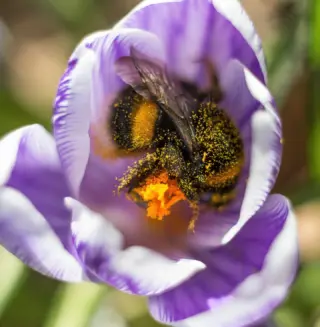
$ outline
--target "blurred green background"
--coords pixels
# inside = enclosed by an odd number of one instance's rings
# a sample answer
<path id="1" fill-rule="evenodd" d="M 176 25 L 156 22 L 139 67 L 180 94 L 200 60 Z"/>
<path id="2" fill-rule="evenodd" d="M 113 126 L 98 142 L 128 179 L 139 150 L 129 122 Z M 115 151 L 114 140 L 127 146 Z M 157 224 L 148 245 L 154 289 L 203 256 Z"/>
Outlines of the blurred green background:
<path id="1" fill-rule="evenodd" d="M 285 145 L 282 169 L 274 191 L 284 193 L 293 201 L 297 210 L 302 263 L 301 270 L 287 300 L 274 315 L 279 327 L 299 327 L 320 326 L 320 205 L 320 0 L 242 0 L 244 5 L 252 18 L 262 39 L 267 56 L 270 87 L 276 98 L 283 120 Z M 66 65 L 66 61 L 77 43 L 84 35 L 96 30 L 110 27 L 140 0 L 0 0 L 0 135 L 22 125 L 38 122 L 50 129 L 51 107 L 58 81 Z M 28 269 L 6 251 L 0 247 L 0 327 L 131 327 L 158 326 L 149 316 L 143 299 L 123 294 L 109 287 L 90 284 L 66 285 L 42 276 Z"/>

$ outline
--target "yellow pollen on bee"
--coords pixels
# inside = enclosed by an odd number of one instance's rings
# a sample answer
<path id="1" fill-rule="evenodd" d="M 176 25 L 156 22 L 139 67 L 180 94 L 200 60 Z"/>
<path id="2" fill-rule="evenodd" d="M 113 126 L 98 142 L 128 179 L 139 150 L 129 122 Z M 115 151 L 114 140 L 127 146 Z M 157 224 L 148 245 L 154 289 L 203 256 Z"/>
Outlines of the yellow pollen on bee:
<path id="1" fill-rule="evenodd" d="M 156 121 L 158 117 L 158 109 L 156 104 L 152 102 L 148 101 L 144 101 L 144 102 L 138 105 L 134 110 L 132 114 L 132 141 L 135 148 L 141 148 L 150 144 L 154 135 L 155 125 Z"/>
<path id="2" fill-rule="evenodd" d="M 212 186 L 216 185 L 220 185 L 233 178 L 239 174 L 241 170 L 241 168 L 242 162 L 236 162 L 235 164 L 225 171 L 223 172 L 217 173 L 212 175 L 207 179 L 207 183 Z"/>
<path id="3" fill-rule="evenodd" d="M 215 203 L 220 202 L 222 200 L 222 196 L 219 194 L 213 194 L 211 198 L 211 201 Z"/>
<path id="4" fill-rule="evenodd" d="M 171 211 L 170 210 L 173 205 L 182 200 L 186 200 L 185 196 L 178 186 L 176 180 L 169 179 L 168 174 L 164 172 L 157 176 L 151 176 L 147 179 L 145 184 L 140 187 L 133 190 L 140 195 L 143 201 L 147 202 L 147 216 L 152 219 L 162 220 L 166 216 L 170 215 Z"/>
<path id="5" fill-rule="evenodd" d="M 206 161 L 207 153 L 208 152 L 205 152 L 203 153 L 202 162 L 205 162 Z"/>
<path id="6" fill-rule="evenodd" d="M 197 202 L 190 202 L 190 208 L 192 209 L 193 213 L 190 221 L 188 226 L 188 230 L 194 232 L 195 230 L 195 225 L 199 215 L 199 206 Z"/>

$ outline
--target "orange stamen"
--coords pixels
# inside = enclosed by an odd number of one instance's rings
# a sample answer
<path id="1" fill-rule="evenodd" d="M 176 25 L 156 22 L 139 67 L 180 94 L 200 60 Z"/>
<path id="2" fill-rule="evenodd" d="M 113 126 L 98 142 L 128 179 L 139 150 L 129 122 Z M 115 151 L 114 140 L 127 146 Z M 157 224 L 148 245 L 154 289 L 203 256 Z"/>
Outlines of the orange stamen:
<path id="1" fill-rule="evenodd" d="M 156 176 L 151 176 L 148 178 L 143 186 L 136 189 L 135 190 L 147 204 L 147 216 L 153 219 L 162 220 L 166 216 L 170 215 L 171 212 L 170 209 L 173 205 L 182 200 L 186 200 L 185 196 L 178 186 L 176 180 L 169 179 L 168 173 L 164 172 Z"/>

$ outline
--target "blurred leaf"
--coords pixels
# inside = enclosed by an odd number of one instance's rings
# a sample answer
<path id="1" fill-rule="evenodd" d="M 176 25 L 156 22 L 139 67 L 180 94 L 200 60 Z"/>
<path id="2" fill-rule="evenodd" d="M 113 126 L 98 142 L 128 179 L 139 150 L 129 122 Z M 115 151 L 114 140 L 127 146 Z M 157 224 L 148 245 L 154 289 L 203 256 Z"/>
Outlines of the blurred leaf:
<path id="1" fill-rule="evenodd" d="M 84 15 L 84 14 L 88 12 L 88 9 L 92 1 L 88 0 L 67 0 L 69 1 L 61 0 L 49 0 L 48 2 L 52 5 L 53 9 L 57 11 L 63 18 L 67 20 L 76 22 L 82 19 Z"/>
<path id="2" fill-rule="evenodd" d="M 286 314 L 283 316 L 299 316 L 298 320 L 302 319 L 305 323 L 301 327 L 311 326 L 311 322 L 316 309 L 320 304 L 320 278 L 319 280 L 320 272 L 320 264 L 309 264 L 303 266 L 299 273 L 295 282 L 293 285 L 290 296 L 286 301 L 283 307 L 278 311 Z M 286 327 L 288 325 L 283 325 Z M 290 325 L 287 327 L 291 327 Z"/>
<path id="3" fill-rule="evenodd" d="M 310 6 L 309 10 L 310 14 L 310 22 L 309 55 L 309 63 L 311 71 L 310 86 L 310 90 L 311 94 L 310 99 L 310 132 L 309 153 L 311 176 L 312 179 L 320 182 L 320 90 L 320 41 L 319 37 L 320 33 L 320 4 L 319 0 L 310 0 Z"/>
<path id="4" fill-rule="evenodd" d="M 43 327 L 43 322 L 45 321 L 48 311 L 51 306 L 53 297 L 55 293 L 58 283 L 56 280 L 50 279 L 27 268 L 27 273 L 26 277 L 23 281 L 18 293 L 13 298 L 1 317 L 1 327 Z"/>
<path id="5" fill-rule="evenodd" d="M 163 326 L 162 324 L 158 323 L 151 318 L 151 316 L 147 315 L 145 315 L 143 316 L 130 321 L 129 324 L 130 327 L 159 327 Z"/>
<path id="6" fill-rule="evenodd" d="M 17 102 L 9 91 L 5 89 L 0 89 L 0 106 L 1 110 L 0 129 L 0 136 L 8 132 L 13 129 L 20 127 L 24 125 L 38 123 L 43 124 L 48 128 L 50 126 L 48 122 L 44 124 L 44 123 L 38 119 L 37 119 L 29 113 Z"/>
<path id="7" fill-rule="evenodd" d="M 304 185 L 300 185 L 300 187 L 291 191 L 288 195 L 288 196 L 292 202 L 295 206 L 314 200 L 319 199 L 320 191 L 320 184 L 315 181 L 310 181 Z"/>
<path id="8" fill-rule="evenodd" d="M 60 288 L 56 295 L 52 308 L 51 308 L 46 322 L 43 326 L 47 327 L 86 327 L 92 316 L 100 300 L 107 290 L 107 287 L 91 283 L 84 283 L 82 284 L 61 284 Z"/>
<path id="9" fill-rule="evenodd" d="M 317 0 L 310 0 L 310 6 L 309 10 L 310 14 L 310 30 L 309 51 L 309 59 L 312 67 L 315 67 L 320 68 L 320 41 L 319 37 L 320 29 L 320 2 Z"/>
<path id="10" fill-rule="evenodd" d="M 1 247 L 0 248 L 0 262 L 1 266 L 0 275 L 0 317 L 7 306 L 15 295 L 22 283 L 25 271 L 25 267 L 22 262 L 18 260 L 18 259 Z"/>
<path id="11" fill-rule="evenodd" d="M 278 18 L 281 28 L 277 37 L 273 44 L 268 48 L 267 62 L 270 88 L 279 106 L 281 105 L 287 96 L 290 89 L 295 78 L 302 71 L 307 49 L 307 31 L 305 1 L 297 1 L 293 0 L 290 2 L 293 13 L 286 13 L 285 11 L 278 13 Z"/>
<path id="12" fill-rule="evenodd" d="M 306 326 L 305 322 L 299 313 L 299 312 L 287 307 L 285 307 L 278 310 L 275 315 L 275 319 L 278 327 L 304 327 Z"/>
<path id="13" fill-rule="evenodd" d="M 319 298 L 320 290 L 320 264 L 311 264 L 306 266 L 305 266 L 300 275 L 296 283 L 295 288 L 295 295 L 303 300 L 305 307 L 312 312 L 314 308 L 320 305 L 320 296 Z"/>
<path id="14" fill-rule="evenodd" d="M 146 298 L 129 294 L 112 289 L 108 294 L 106 299 L 109 306 L 112 307 L 124 317 L 128 320 L 133 320 L 139 317 L 144 316 L 147 312 Z"/>

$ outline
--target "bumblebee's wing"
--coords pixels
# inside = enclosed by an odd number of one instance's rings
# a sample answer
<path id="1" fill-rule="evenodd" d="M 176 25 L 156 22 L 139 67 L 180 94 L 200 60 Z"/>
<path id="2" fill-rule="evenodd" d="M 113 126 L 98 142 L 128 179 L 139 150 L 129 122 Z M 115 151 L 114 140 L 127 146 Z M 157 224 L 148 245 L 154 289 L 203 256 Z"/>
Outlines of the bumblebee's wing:
<path id="1" fill-rule="evenodd" d="M 135 49 L 131 47 L 130 57 L 122 57 L 118 62 L 117 71 L 124 81 L 133 87 L 135 91 L 144 97 L 153 101 L 158 104 L 161 109 L 168 114 L 177 127 L 178 130 L 185 141 L 190 151 L 193 147 L 195 134 L 192 127 L 191 118 L 192 104 L 185 94 L 184 95 L 179 84 L 169 77 L 164 66 L 159 63 L 146 59 L 145 56 Z"/>
<path id="2" fill-rule="evenodd" d="M 214 64 L 213 64 L 208 58 L 204 60 L 205 67 L 206 67 L 209 74 L 210 82 L 210 86 L 209 97 L 210 101 L 217 104 L 218 103 L 223 99 L 224 95 L 220 85 L 218 74 L 217 70 Z"/>
<path id="3" fill-rule="evenodd" d="M 125 56 L 127 57 L 122 57 L 116 61 L 115 66 L 115 70 L 116 72 L 126 84 L 130 85 L 135 91 L 146 99 L 150 99 L 151 101 L 152 96 L 151 92 L 149 90 L 146 84 L 142 82 L 142 79 L 140 74 L 136 68 L 132 58 L 129 56 Z"/>
<path id="4" fill-rule="evenodd" d="M 188 107 L 185 102 L 186 102 L 186 98 L 178 84 L 173 79 L 169 77 L 165 68 L 163 65 L 150 61 L 146 59 L 135 49 L 131 47 L 131 56 L 134 66 L 140 77 L 142 82 L 148 89 L 152 95 L 155 100 L 159 103 L 167 107 L 167 111 L 171 110 L 170 116 L 175 115 L 182 119 L 184 119 L 191 114 L 187 111 Z"/>

